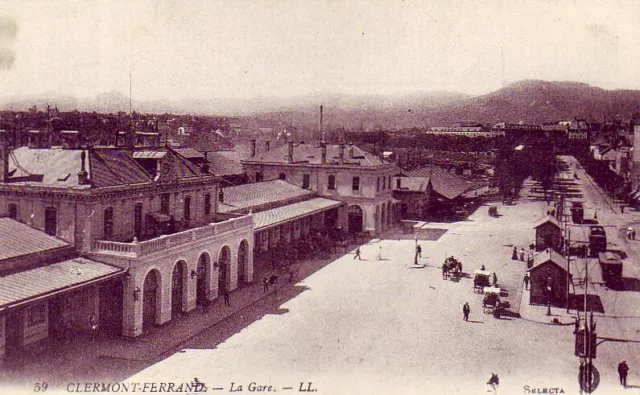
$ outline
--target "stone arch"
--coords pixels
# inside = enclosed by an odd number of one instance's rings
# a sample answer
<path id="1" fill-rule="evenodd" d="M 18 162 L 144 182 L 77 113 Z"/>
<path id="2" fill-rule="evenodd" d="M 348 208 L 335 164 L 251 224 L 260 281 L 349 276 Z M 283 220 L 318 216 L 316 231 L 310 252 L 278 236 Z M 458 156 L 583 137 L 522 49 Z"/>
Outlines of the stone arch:
<path id="1" fill-rule="evenodd" d="M 141 293 L 142 301 L 142 309 L 143 333 L 160 322 L 160 314 L 162 306 L 162 276 L 160 271 L 156 268 L 151 268 L 145 275 L 143 280 Z"/>
<path id="2" fill-rule="evenodd" d="M 247 240 L 243 239 L 239 244 L 237 252 L 237 279 L 238 287 L 240 287 L 246 283 L 248 278 L 249 252 L 249 244 Z"/>
<path id="3" fill-rule="evenodd" d="M 364 231 L 364 211 L 361 206 L 355 204 L 349 206 L 347 212 L 348 210 L 348 233 L 358 233 Z"/>
<path id="4" fill-rule="evenodd" d="M 223 245 L 220 250 L 218 254 L 218 264 L 219 268 L 218 285 L 219 294 L 222 294 L 226 291 L 230 291 L 231 283 L 231 248 L 227 245 Z"/>
<path id="5" fill-rule="evenodd" d="M 188 283 L 189 279 L 188 272 L 188 267 L 186 261 L 181 259 L 174 264 L 171 275 L 171 314 L 172 318 L 187 310 L 186 309 L 188 292 Z"/>
<path id="6" fill-rule="evenodd" d="M 197 263 L 196 270 L 197 275 L 196 288 L 196 303 L 201 305 L 206 304 L 209 300 L 209 291 L 211 288 L 211 278 L 212 262 L 210 253 L 206 251 L 200 253 Z"/>

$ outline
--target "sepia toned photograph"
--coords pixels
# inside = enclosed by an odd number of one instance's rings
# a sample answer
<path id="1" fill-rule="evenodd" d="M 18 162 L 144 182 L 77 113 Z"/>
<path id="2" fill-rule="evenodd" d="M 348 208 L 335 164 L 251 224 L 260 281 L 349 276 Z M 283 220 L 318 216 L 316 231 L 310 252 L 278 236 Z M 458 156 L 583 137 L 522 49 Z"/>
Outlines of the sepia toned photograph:
<path id="1" fill-rule="evenodd" d="M 482 394 L 640 394 L 640 9 L 638 1 L 526 0 L 0 0 L 0 394 L 289 394 L 293 395 Z"/>

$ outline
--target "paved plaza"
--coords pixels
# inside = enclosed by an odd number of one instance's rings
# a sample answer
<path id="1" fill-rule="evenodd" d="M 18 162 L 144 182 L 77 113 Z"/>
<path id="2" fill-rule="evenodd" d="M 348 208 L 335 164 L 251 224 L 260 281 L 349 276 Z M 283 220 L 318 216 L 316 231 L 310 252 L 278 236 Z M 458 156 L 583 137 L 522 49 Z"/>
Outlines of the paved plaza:
<path id="1" fill-rule="evenodd" d="M 302 291 L 298 296 L 281 304 L 279 310 L 265 316 L 214 348 L 216 327 L 184 343 L 184 350 L 130 378 L 128 382 L 187 382 L 196 377 L 210 387 L 230 390 L 232 382 L 245 388 L 250 382 L 272 385 L 280 392 L 291 386 L 297 392 L 301 383 L 311 383 L 321 394 L 366 394 L 485 393 L 487 380 L 492 372 L 500 375 L 500 393 L 509 394 L 525 393 L 525 389 L 562 388 L 565 393 L 578 393 L 578 359 L 573 354 L 573 326 L 549 325 L 541 307 L 532 307 L 527 313 L 532 319 L 518 317 L 519 302 L 526 263 L 511 260 L 512 246 L 525 247 L 533 240 L 532 224 L 547 210 L 546 203 L 527 194 L 526 187 L 523 196 L 514 206 L 499 206 L 500 218 L 488 217 L 486 207 L 481 207 L 466 221 L 445 225 L 449 230 L 436 241 L 421 241 L 424 269 L 410 268 L 416 241 L 387 239 L 375 240 L 361 247 L 364 260 L 360 262 L 348 253 L 297 284 Z M 482 312 L 481 295 L 474 294 L 471 277 L 456 282 L 443 280 L 439 266 L 451 254 L 462 260 L 464 273 L 484 266 L 497 273 L 499 285 L 508 291 L 512 314 L 499 320 Z M 635 368 L 640 361 L 633 358 L 638 345 L 625 343 L 604 343 L 595 362 L 601 374 L 599 393 L 617 393 L 624 390 L 618 386 L 616 366 L 624 358 Z M 471 307 L 470 322 L 462 321 L 462 306 L 467 301 Z M 384 260 L 375 260 L 380 245 Z M 636 376 L 632 367 L 629 383 L 633 385 Z"/>

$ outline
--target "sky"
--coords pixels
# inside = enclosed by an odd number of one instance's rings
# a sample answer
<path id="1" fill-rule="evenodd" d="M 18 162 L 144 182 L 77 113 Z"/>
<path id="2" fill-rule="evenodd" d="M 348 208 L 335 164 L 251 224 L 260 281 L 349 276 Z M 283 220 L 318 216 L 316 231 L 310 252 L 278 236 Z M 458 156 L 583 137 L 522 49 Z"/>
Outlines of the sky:
<path id="1" fill-rule="evenodd" d="M 640 89 L 640 2 L 621 0 L 597 1 L 522 1 L 368 0 L 364 1 L 310 0 L 216 0 L 200 1 L 0 0 L 0 97 L 39 95 L 53 93 L 87 97 L 116 90 L 128 95 L 130 74 L 134 100 L 173 100 L 222 98 L 283 97 L 322 92 L 353 94 L 398 94 L 423 91 L 452 91 L 470 94 L 485 94 L 520 79 L 571 80 L 610 89 Z"/>

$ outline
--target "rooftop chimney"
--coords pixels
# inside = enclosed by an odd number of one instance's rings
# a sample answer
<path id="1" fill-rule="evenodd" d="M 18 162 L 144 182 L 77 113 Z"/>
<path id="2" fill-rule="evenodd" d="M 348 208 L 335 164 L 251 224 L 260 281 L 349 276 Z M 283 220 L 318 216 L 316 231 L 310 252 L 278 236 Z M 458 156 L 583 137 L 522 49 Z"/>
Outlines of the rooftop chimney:
<path id="1" fill-rule="evenodd" d="M 325 136 L 323 128 L 323 105 L 321 105 L 320 108 L 320 130 L 321 134 L 322 142 L 325 142 Z"/>
<path id="2" fill-rule="evenodd" d="M 270 150 L 270 142 L 269 140 L 265 140 L 264 142 L 265 152 Z"/>
<path id="3" fill-rule="evenodd" d="M 344 143 L 340 143 L 339 148 L 339 164 L 342 165 L 344 164 L 344 155 L 345 145 Z"/>
<path id="4" fill-rule="evenodd" d="M 82 150 L 80 155 L 81 161 L 81 168 L 77 175 L 78 179 L 78 183 L 81 185 L 85 185 L 89 183 L 88 180 L 88 174 L 86 171 L 86 154 L 84 150 Z"/>
<path id="5" fill-rule="evenodd" d="M 253 139 L 251 141 L 251 153 L 250 157 L 253 158 L 255 158 L 256 154 L 256 141 L 257 140 Z"/>
<path id="6" fill-rule="evenodd" d="M 326 142 L 322 141 L 321 144 L 321 164 L 326 164 L 327 154 L 327 149 Z"/>
<path id="7" fill-rule="evenodd" d="M 293 163 L 294 146 L 294 142 L 288 142 L 288 150 L 287 157 L 286 159 L 287 163 Z"/>

